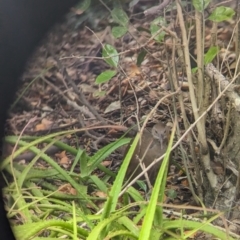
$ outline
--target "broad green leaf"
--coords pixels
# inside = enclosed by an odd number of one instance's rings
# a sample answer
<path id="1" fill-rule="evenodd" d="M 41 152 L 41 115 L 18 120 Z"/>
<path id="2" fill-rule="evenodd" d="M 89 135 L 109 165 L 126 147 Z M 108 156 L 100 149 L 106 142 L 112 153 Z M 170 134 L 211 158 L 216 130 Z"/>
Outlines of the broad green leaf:
<path id="1" fill-rule="evenodd" d="M 202 12 L 204 11 L 211 1 L 212 0 L 193 0 L 192 2 L 194 7 L 197 11 Z"/>
<path id="2" fill-rule="evenodd" d="M 235 14 L 235 12 L 232 8 L 221 6 L 217 8 L 216 8 L 209 17 L 210 20 L 217 22 L 221 22 L 223 21 L 232 19 Z"/>
<path id="3" fill-rule="evenodd" d="M 112 30 L 112 34 L 115 38 L 119 38 L 123 36 L 127 33 L 128 29 L 124 26 L 115 26 L 117 27 L 113 27 Z"/>
<path id="4" fill-rule="evenodd" d="M 117 72 L 115 71 L 109 70 L 107 70 L 101 73 L 101 74 L 97 76 L 95 83 L 98 84 L 104 83 L 108 81 L 114 76 L 115 76 Z"/>
<path id="5" fill-rule="evenodd" d="M 129 19 L 126 13 L 120 8 L 114 8 L 111 13 L 113 20 L 120 25 L 124 27 L 127 27 L 129 20 Z"/>
<path id="6" fill-rule="evenodd" d="M 104 60 L 110 65 L 108 66 L 115 67 L 115 69 L 118 65 L 119 60 L 119 56 L 117 50 L 111 45 L 107 44 L 103 47 L 103 51 L 102 55 L 105 59 Z"/>
<path id="7" fill-rule="evenodd" d="M 219 51 L 219 48 L 215 46 L 213 47 L 211 47 L 205 55 L 204 58 L 204 64 L 206 64 L 211 63 L 214 58 L 215 58 Z"/>
<path id="8" fill-rule="evenodd" d="M 163 17 L 159 17 L 157 18 L 151 22 L 150 29 L 152 37 L 153 36 L 161 29 L 161 26 L 166 26 L 166 22 L 164 18 Z M 165 35 L 165 33 L 166 32 L 162 31 L 154 37 L 155 40 L 159 42 L 161 42 L 163 39 Z"/>

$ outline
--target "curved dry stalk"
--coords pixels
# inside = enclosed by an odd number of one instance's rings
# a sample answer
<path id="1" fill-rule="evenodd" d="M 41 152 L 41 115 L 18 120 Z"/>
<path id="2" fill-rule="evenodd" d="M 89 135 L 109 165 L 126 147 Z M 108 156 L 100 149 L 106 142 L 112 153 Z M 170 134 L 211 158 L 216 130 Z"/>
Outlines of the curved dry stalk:
<path id="1" fill-rule="evenodd" d="M 196 97 L 194 89 L 194 85 L 192 79 L 191 65 L 190 60 L 188 42 L 187 38 L 187 34 L 185 26 L 184 21 L 181 5 L 179 1 L 180 0 L 177 0 L 176 3 L 180 26 L 182 34 L 182 40 L 186 66 L 186 71 L 189 87 L 190 98 L 192 106 L 194 118 L 196 122 L 196 125 L 198 133 L 198 137 L 200 144 L 201 153 L 202 161 L 205 171 L 205 173 L 213 190 L 216 191 L 217 189 L 217 177 L 214 173 L 210 165 L 210 158 L 209 151 L 207 143 L 205 127 L 204 121 L 202 119 L 200 122 L 200 116 L 199 109 L 197 105 Z"/>

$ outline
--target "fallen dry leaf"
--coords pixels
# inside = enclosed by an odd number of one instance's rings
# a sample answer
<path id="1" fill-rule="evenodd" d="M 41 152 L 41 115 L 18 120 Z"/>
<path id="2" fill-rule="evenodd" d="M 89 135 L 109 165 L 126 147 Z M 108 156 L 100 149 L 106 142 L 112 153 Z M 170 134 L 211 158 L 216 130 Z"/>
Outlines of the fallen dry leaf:
<path id="1" fill-rule="evenodd" d="M 50 129 L 53 124 L 53 122 L 45 118 L 43 119 L 42 119 L 41 123 L 36 125 L 35 130 L 36 131 L 41 131 Z"/>
<path id="2" fill-rule="evenodd" d="M 77 191 L 73 188 L 72 187 L 70 184 L 67 184 L 60 186 L 58 189 L 59 192 L 65 193 L 73 195 L 76 195 L 77 193 Z"/>
<path id="3" fill-rule="evenodd" d="M 62 151 L 61 153 L 56 153 L 55 156 L 59 158 L 59 162 L 58 160 L 59 165 L 65 167 L 63 168 L 68 168 L 70 164 L 70 159 L 67 157 L 66 152 L 67 151 Z"/>

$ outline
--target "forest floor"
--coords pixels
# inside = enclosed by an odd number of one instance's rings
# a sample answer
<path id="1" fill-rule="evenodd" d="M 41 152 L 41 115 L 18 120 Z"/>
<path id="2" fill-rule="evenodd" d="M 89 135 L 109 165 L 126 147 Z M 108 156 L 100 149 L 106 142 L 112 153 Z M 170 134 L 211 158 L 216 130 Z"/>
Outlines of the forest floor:
<path id="1" fill-rule="evenodd" d="M 170 35 L 166 34 L 163 43 L 158 43 L 151 35 L 151 23 L 157 16 L 145 16 L 142 12 L 150 7 L 154 1 L 140 1 L 139 5 L 134 7 L 134 11 L 127 10 L 129 20 L 128 31 L 123 37 L 115 39 L 111 30 L 114 25 L 111 13 L 102 7 L 98 10 L 93 8 L 83 14 L 75 9 L 68 16 L 66 21 L 60 25 L 55 26 L 38 48 L 29 62 L 22 79 L 23 84 L 17 95 L 17 100 L 10 111 L 5 134 L 19 136 L 24 129 L 23 135 L 40 136 L 64 130 L 84 128 L 88 130 L 81 134 L 72 134 L 65 139 L 71 146 L 84 149 L 89 155 L 93 155 L 97 150 L 121 136 L 126 130 L 146 117 L 160 98 L 165 98 L 150 119 L 147 126 L 151 127 L 154 123 L 161 121 L 171 126 L 173 121 L 172 97 L 167 97 L 172 92 L 169 80 L 169 66 L 172 49 L 172 41 Z M 177 150 L 172 155 L 173 160 L 170 164 L 166 189 L 165 203 L 195 205 L 184 170 L 182 161 Z M 105 44 L 111 45 L 119 54 L 119 63 L 117 67 L 117 74 L 107 81 L 97 85 L 96 78 L 105 71 L 114 69 L 102 58 L 102 49 Z M 192 112 L 187 83 L 182 72 L 181 63 L 177 63 L 179 79 L 182 84 L 181 89 L 184 95 L 184 105 L 190 120 Z M 57 150 L 48 153 L 65 169 L 70 169 L 73 160 L 71 154 Z M 121 153 L 116 152 L 103 161 L 104 166 L 116 172 L 123 158 Z M 232 32 L 230 23 L 219 30 L 219 41 L 228 44 Z M 168 24 L 168 28 L 177 30 L 178 22 L 170 15 L 166 14 L 165 18 Z M 34 156 L 23 153 L 17 160 L 23 164 L 31 161 Z M 8 144 L 5 148 L 5 155 L 9 155 L 14 147 Z M 194 32 L 191 37 L 192 51 L 194 56 Z M 46 163 L 42 163 L 41 167 L 49 168 Z M 178 121 L 181 127 L 182 121 L 180 115 Z M 209 34 L 206 34 L 206 46 L 208 39 Z M 113 125 L 109 128 L 105 128 L 104 125 Z M 184 146 L 189 150 L 185 139 Z M 100 128 L 91 129 L 96 126 Z"/>

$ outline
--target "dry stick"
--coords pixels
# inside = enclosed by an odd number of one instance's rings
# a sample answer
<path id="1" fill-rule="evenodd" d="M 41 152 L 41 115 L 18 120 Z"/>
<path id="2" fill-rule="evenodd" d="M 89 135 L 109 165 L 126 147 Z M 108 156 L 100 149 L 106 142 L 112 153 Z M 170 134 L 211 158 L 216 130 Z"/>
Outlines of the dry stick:
<path id="1" fill-rule="evenodd" d="M 203 19 L 204 15 L 200 12 L 199 11 L 195 11 L 196 26 L 197 56 L 197 69 L 198 67 L 197 76 L 197 90 L 196 95 L 198 100 L 199 114 L 202 114 L 206 109 L 208 105 L 209 107 L 211 96 L 210 97 L 211 88 L 211 84 L 209 80 L 204 77 L 204 49 L 205 49 L 204 45 L 205 27 L 205 23 Z M 205 130 L 206 117 L 202 119 L 201 124 L 204 128 Z M 215 105 L 215 106 L 218 105 L 218 101 Z M 205 135 L 205 141 L 206 139 L 206 133 Z"/>
<path id="2" fill-rule="evenodd" d="M 66 68 L 63 66 L 61 62 L 58 58 L 54 57 L 54 53 L 53 53 L 50 48 L 49 51 L 52 55 L 56 61 L 59 69 L 62 70 L 63 75 L 65 75 L 65 76 L 72 87 L 74 92 L 75 92 L 81 103 L 90 110 L 93 115 L 101 122 L 105 124 L 107 124 L 106 120 L 97 112 L 95 108 L 91 106 L 91 105 L 87 100 L 82 92 L 80 91 L 79 90 L 77 86 L 74 82 L 70 77 L 67 72 Z"/>
<path id="3" fill-rule="evenodd" d="M 76 93 L 83 105 L 87 107 L 99 121 L 105 124 L 107 123 L 105 119 L 97 112 L 95 108 L 91 106 L 91 105 L 87 100 L 82 92 L 78 90 L 78 88 L 74 82 L 70 77 L 67 72 L 65 66 L 63 69 L 63 72 L 69 82 L 73 88 L 74 92 Z M 60 64 L 60 61 L 59 62 Z"/>
<path id="4" fill-rule="evenodd" d="M 84 120 L 81 115 L 82 114 L 78 114 L 78 117 L 77 117 L 81 127 L 84 127 L 85 125 Z M 100 138 L 96 136 L 91 134 L 91 132 L 90 134 L 88 130 L 86 130 L 85 133 L 86 135 L 93 139 L 97 140 Z"/>
<path id="5" fill-rule="evenodd" d="M 239 27 L 240 29 L 240 19 L 238 18 L 237 18 L 238 20 L 233 30 L 234 32 L 236 28 L 237 29 L 236 31 L 236 35 L 237 33 L 239 38 L 240 38 L 239 34 L 240 35 Z M 239 71 L 239 69 L 240 67 L 238 63 L 235 69 L 234 75 L 238 73 Z M 239 14 L 240 8 L 239 1 L 238 4 L 238 16 Z M 233 33 L 231 37 L 231 41 L 232 41 L 234 33 Z M 238 40 L 238 45 L 240 40 L 240 39 L 236 39 L 237 42 Z M 239 60 L 239 56 L 240 58 L 239 54 L 235 56 L 238 56 L 238 62 Z M 228 47 L 230 48 L 230 41 Z M 240 49 L 238 49 L 239 52 L 240 50 Z M 240 48 L 240 46 L 238 47 Z"/>
<path id="6" fill-rule="evenodd" d="M 215 68 L 212 64 L 208 64 L 206 67 L 206 72 L 210 77 L 212 79 L 217 79 L 219 87 L 219 91 L 220 93 L 223 89 L 225 92 L 226 87 L 230 87 L 226 94 L 232 102 L 234 102 L 236 110 L 237 109 L 239 109 L 239 95 L 235 92 L 234 87 L 231 83 L 229 86 L 229 81 L 218 71 Z M 229 108 L 227 116 L 227 121 L 224 132 L 224 136 L 222 142 L 218 148 L 215 143 L 211 140 L 209 142 L 214 146 L 214 150 L 219 153 L 220 153 L 221 149 L 223 146 L 226 140 L 228 131 L 229 131 L 230 117 L 230 112 L 231 110 Z M 237 202 L 238 199 L 239 185 L 239 174 L 236 174 L 237 172 L 236 168 L 232 168 L 231 164 L 228 161 L 227 163 L 224 159 L 224 169 L 227 168 L 231 170 L 237 177 L 237 181 L 235 194 L 234 198 Z M 232 83 L 237 79 L 238 75 L 230 82 Z M 237 65 L 238 66 L 239 64 L 239 60 L 238 58 Z M 215 201 L 217 200 L 217 196 L 215 196 Z M 221 190 L 221 187 L 219 187 L 219 190 Z M 240 169 L 237 170 L 240 171 Z"/>
<path id="7" fill-rule="evenodd" d="M 159 13 L 159 11 L 166 7 L 170 2 L 172 0 L 164 0 L 159 6 L 155 6 L 148 9 L 144 11 L 145 16 L 153 15 Z"/>
<path id="8" fill-rule="evenodd" d="M 233 42 L 234 32 L 236 32 L 236 29 L 240 21 L 240 20 L 239 18 L 236 24 L 233 29 L 233 32 L 230 39 L 226 49 L 226 53 L 225 53 L 222 61 L 221 66 L 219 71 L 222 72 L 222 70 L 224 66 L 223 66 L 226 61 L 226 57 L 228 56 L 228 51 L 229 53 L 228 49 L 229 50 L 231 46 L 231 42 Z M 238 64 L 235 69 L 234 76 L 238 73 L 238 66 L 237 68 Z"/>
<path id="9" fill-rule="evenodd" d="M 101 35 L 99 39 L 96 35 L 95 36 L 97 37 L 98 41 L 97 43 L 96 43 L 92 46 L 91 47 L 87 52 L 85 55 L 87 56 L 91 53 L 93 49 L 99 49 L 97 51 L 96 50 L 94 54 L 97 55 L 97 52 L 98 52 L 100 47 L 99 45 L 103 46 L 102 45 L 102 43 L 105 38 L 110 31 L 111 33 L 111 29 L 110 26 L 107 26 Z M 86 65 L 84 69 L 89 69 L 89 67 L 90 63 L 94 60 L 92 59 L 88 60 L 90 61 L 84 61 L 84 62 Z M 85 27 L 89 30 L 93 33 L 95 33 L 92 30 L 87 27 Z"/>
<path id="10" fill-rule="evenodd" d="M 128 78 L 127 74 L 121 66 L 119 66 L 120 69 L 124 75 L 127 79 L 130 86 L 133 91 L 134 97 L 135 99 L 137 112 L 137 116 L 139 116 L 139 105 L 135 89 L 134 89 L 129 77 Z"/>
<path id="11" fill-rule="evenodd" d="M 102 3 L 101 4 L 109 11 L 110 14 L 112 12 L 110 8 L 101 0 L 98 1 Z"/>
<path id="12" fill-rule="evenodd" d="M 204 104 L 204 100 L 206 101 L 204 98 L 203 100 L 203 95 L 204 91 L 206 94 L 206 89 L 204 89 L 204 82 L 203 71 L 204 71 L 203 67 L 204 62 L 203 58 L 204 54 L 204 48 L 203 44 L 204 44 L 203 34 L 204 30 L 203 31 L 204 25 L 203 23 L 202 25 L 203 19 L 203 15 L 201 12 L 197 11 L 195 11 L 196 29 L 196 37 L 197 57 L 197 65 L 198 69 L 197 74 L 198 78 L 197 85 L 197 89 L 198 87 L 196 94 L 200 115 L 203 111 L 204 105 L 207 106 L 210 104 Z M 205 119 L 202 119 L 202 125 L 205 125 Z M 206 99 L 208 100 L 207 96 Z"/>
<path id="13" fill-rule="evenodd" d="M 238 163 L 238 176 L 237 181 L 235 194 L 234 198 L 236 202 L 238 202 L 240 197 L 240 163 Z M 236 75 L 236 70 L 239 69 L 239 64 L 240 56 L 238 56 L 237 64 L 236 67 L 234 75 L 235 73 Z M 235 104 L 236 110 L 237 108 L 239 112 L 239 103 L 238 106 L 236 106 L 237 104 L 235 100 Z M 238 10 L 240 7 L 240 6 L 238 6 Z M 239 21 L 238 24 L 239 26 Z"/>
<path id="14" fill-rule="evenodd" d="M 62 96 L 65 101 L 66 101 L 68 105 L 79 111 L 83 113 L 89 117 L 91 118 L 95 118 L 93 114 L 90 112 L 89 111 L 85 106 L 79 106 L 76 102 L 69 100 L 61 90 L 49 81 L 43 76 L 41 76 L 41 79 L 45 82 L 55 91 Z"/>
<path id="15" fill-rule="evenodd" d="M 198 203 L 199 201 L 198 196 L 201 200 L 203 195 L 202 184 L 202 178 L 200 172 L 200 170 L 196 155 L 195 150 L 193 139 L 194 137 L 198 143 L 198 141 L 196 137 L 194 132 L 192 130 L 192 133 L 188 134 L 188 138 L 190 147 L 190 150 L 193 162 L 196 169 L 195 170 L 197 182 L 198 190 L 198 195 L 195 195 L 195 192 L 191 182 L 191 180 L 187 166 L 186 157 L 184 157 L 185 155 L 185 151 L 183 149 L 182 144 L 180 144 L 181 150 L 181 151 L 184 155 L 183 155 L 183 160 L 189 182 L 193 193 L 194 198 Z M 179 94 L 178 98 L 178 102 L 179 102 L 182 114 L 183 119 L 184 127 L 185 130 L 189 128 L 189 122 L 187 119 L 187 115 L 185 109 L 183 98 L 182 94 Z M 172 57 L 173 65 L 174 82 L 175 90 L 179 85 L 179 84 L 177 80 L 177 76 L 174 58 L 174 56 Z M 174 34 L 173 35 L 173 43 L 175 43 L 173 46 L 173 54 L 175 51 L 175 46 L 181 45 L 177 43 L 181 40 L 176 36 L 178 35 Z M 179 46 L 178 48 L 178 52 L 182 57 L 183 55 L 182 50 Z M 183 67 L 185 65 L 184 61 L 183 63 Z M 188 37 L 190 40 L 190 35 Z M 194 179 L 193 175 L 192 179 Z"/>
<path id="16" fill-rule="evenodd" d="M 187 159 L 186 152 L 183 147 L 181 142 L 180 145 L 180 149 L 183 157 L 183 161 L 186 173 L 189 183 L 190 189 L 194 198 L 197 203 L 199 202 L 199 198 L 201 199 L 203 198 L 202 194 L 202 188 L 200 172 L 199 165 L 197 161 L 196 155 L 194 150 L 194 146 L 192 134 L 191 133 L 187 135 L 190 145 L 190 150 L 196 171 L 196 179 L 198 188 L 197 195 L 195 192 L 191 179 L 192 179 L 194 179 L 192 175 L 192 178 L 189 176 L 191 175 L 188 168 L 188 164 L 189 160 Z M 175 48 L 177 44 L 176 40 L 178 38 L 174 37 L 171 39 L 173 40 L 172 59 L 172 72 L 169 67 L 168 72 L 173 74 L 170 74 L 170 82 L 172 90 L 173 91 L 174 87 L 176 90 L 179 86 L 179 83 L 177 79 L 177 74 L 175 60 Z M 181 92 L 178 96 L 178 101 L 180 105 L 180 109 L 181 109 L 184 126 L 186 130 L 189 126 L 189 122 L 188 122 L 183 100 L 183 96 Z M 176 107 L 175 98 L 173 95 L 174 107 L 174 112 L 175 116 L 177 116 L 177 112 Z M 179 125 L 177 125 L 177 129 L 176 131 L 178 135 L 179 138 L 180 136 Z"/>
<path id="17" fill-rule="evenodd" d="M 186 30 L 184 21 L 180 2 L 177 0 L 176 3 L 180 26 L 182 33 L 182 39 L 183 43 L 185 60 L 186 64 L 186 72 L 189 85 L 189 88 L 190 98 L 193 110 L 193 113 L 195 121 L 197 120 L 196 124 L 198 132 L 198 138 L 200 142 L 201 146 L 201 151 L 203 166 L 204 164 L 205 173 L 211 186 L 214 191 L 215 192 L 217 185 L 217 177 L 214 173 L 210 165 L 210 157 L 207 143 L 205 130 L 205 126 L 203 123 L 202 118 L 199 118 L 199 110 L 197 105 L 196 98 L 194 90 L 194 85 L 192 80 L 191 65 L 190 61 L 188 43 Z"/>
<path id="18" fill-rule="evenodd" d="M 195 169 L 198 193 L 198 196 L 193 194 L 194 198 L 198 203 L 200 199 L 198 198 L 203 199 L 202 179 L 200 169 L 199 163 L 198 163 L 194 147 L 193 137 L 197 138 L 196 137 L 194 132 L 191 132 L 194 134 L 188 134 L 188 138 L 190 143 L 190 150 L 192 155 L 192 159 L 194 164 Z M 202 53 L 203 49 L 203 47 L 201 43 L 203 39 L 203 32 L 201 27 L 202 25 L 202 15 L 196 11 L 196 18 L 197 16 L 196 25 L 196 29 L 197 35 L 196 33 L 197 45 L 197 53 Z M 199 100 L 204 96 L 202 96 L 203 92 L 203 54 L 198 54 L 201 55 L 197 57 L 197 66 L 201 66 L 201 67 L 198 72 L 200 72 L 198 76 L 200 80 L 201 84 L 200 89 L 198 89 L 198 105 L 201 106 L 201 102 L 203 105 L 203 101 Z M 186 118 L 183 118 L 184 124 L 184 128 L 186 129 L 189 127 L 189 123 L 187 119 L 186 112 L 184 106 L 183 101 L 179 101 L 183 115 Z M 184 156 L 183 161 L 186 169 L 187 163 L 185 158 Z M 190 36 L 190 31 L 189 33 L 187 45 L 188 46 L 189 46 Z M 192 184 L 191 179 L 189 179 L 190 187 Z M 198 19 L 198 14 L 201 15 Z M 198 82 L 198 87 L 199 85 L 199 80 Z M 202 121 L 205 122 L 205 120 Z M 200 34 L 197 33 L 199 32 Z M 201 109 L 200 112 L 201 114 Z"/>
<path id="19" fill-rule="evenodd" d="M 222 97 L 222 91 L 224 91 L 227 86 L 229 88 L 226 94 L 229 99 L 233 102 L 235 107 L 237 110 L 238 112 L 240 109 L 240 98 L 238 93 L 236 92 L 235 87 L 232 83 L 234 82 L 240 73 L 239 73 L 236 75 L 235 76 L 230 83 L 231 83 L 230 87 L 229 84 L 229 82 L 226 77 L 225 77 L 215 68 L 213 64 L 209 63 L 205 68 L 205 70 L 208 76 L 212 79 L 217 79 L 219 84 L 219 91 Z M 240 61 L 240 58 L 238 58 L 236 66 L 237 65 L 238 65 Z"/>
<path id="20" fill-rule="evenodd" d="M 236 26 L 235 39 L 235 52 L 236 56 L 240 56 L 240 43 L 239 45 L 240 37 L 240 25 L 238 21 L 236 25 L 237 27 Z M 236 19 L 240 19 L 240 11 L 239 0 L 237 0 L 236 3 L 235 9 L 236 11 Z M 239 72 L 240 71 L 239 67 L 240 69 L 239 65 L 235 70 L 235 71 Z M 229 43 L 230 45 L 230 42 Z"/>
<path id="21" fill-rule="evenodd" d="M 218 152 L 217 152 L 219 155 L 222 149 L 225 145 L 229 131 L 230 127 L 230 123 L 231 109 L 232 108 L 231 105 L 230 103 L 226 118 L 226 123 L 225 125 L 223 138 L 220 145 L 218 149 Z"/>

